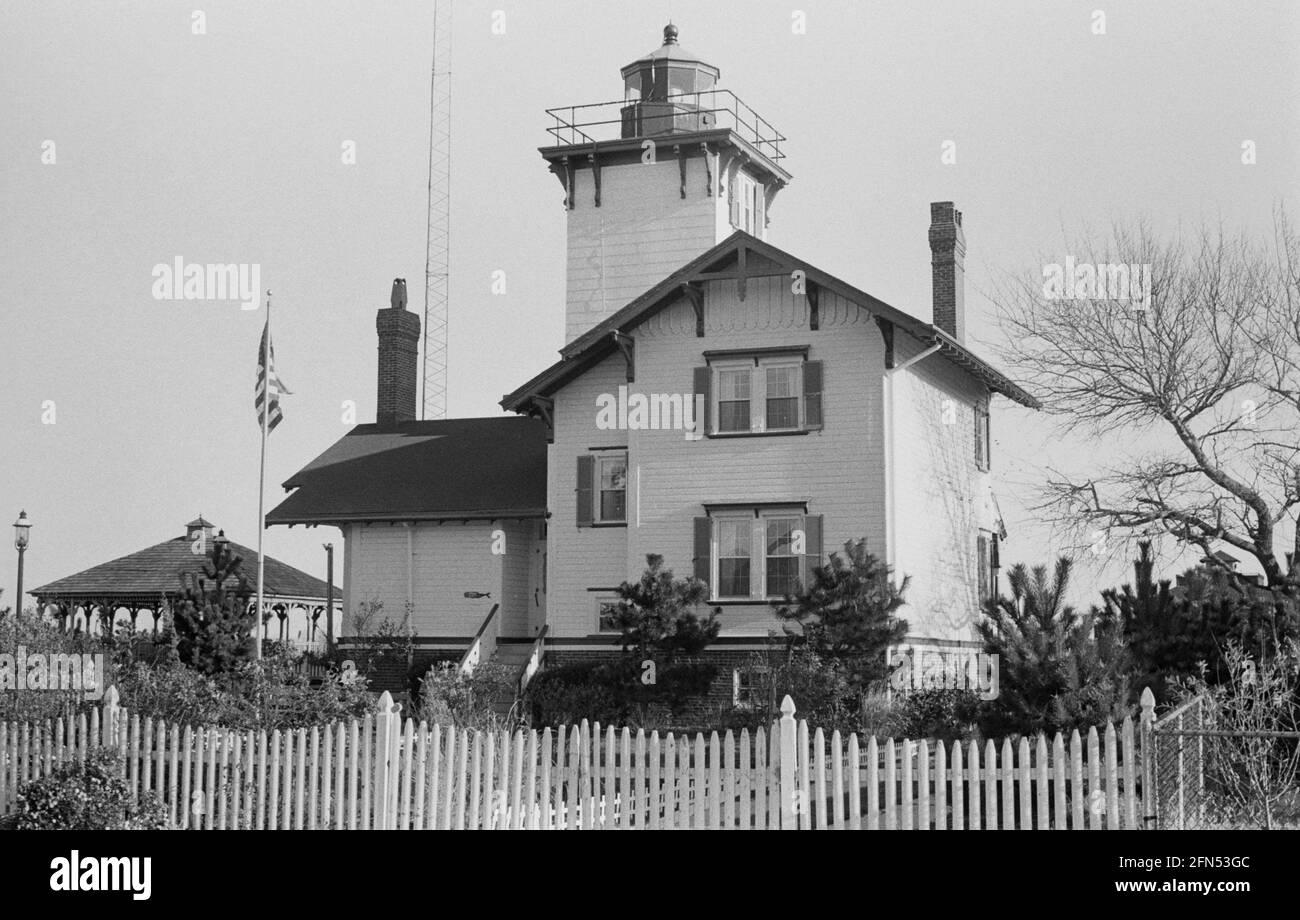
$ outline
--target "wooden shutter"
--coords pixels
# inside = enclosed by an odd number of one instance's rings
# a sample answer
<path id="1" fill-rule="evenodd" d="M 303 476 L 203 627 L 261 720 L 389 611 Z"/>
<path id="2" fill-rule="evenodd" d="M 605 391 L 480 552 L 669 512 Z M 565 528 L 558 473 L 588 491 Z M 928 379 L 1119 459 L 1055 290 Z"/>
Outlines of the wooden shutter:
<path id="1" fill-rule="evenodd" d="M 577 457 L 576 521 L 578 527 L 591 526 L 593 522 L 595 464 L 593 455 L 581 455 Z"/>
<path id="2" fill-rule="evenodd" d="M 706 516 L 694 518 L 694 547 L 693 570 L 694 577 L 706 583 L 710 581 L 711 567 L 712 519 Z"/>
<path id="3" fill-rule="evenodd" d="M 823 428 L 822 394 L 823 388 L 823 361 L 806 361 L 803 365 L 803 392 L 805 428 L 812 430 Z"/>
<path id="4" fill-rule="evenodd" d="M 981 534 L 977 538 L 978 591 L 979 600 L 981 604 L 990 597 L 990 591 L 989 550 L 987 537 Z"/>
<path id="5" fill-rule="evenodd" d="M 986 402 L 982 408 L 983 433 L 984 437 L 984 459 L 985 469 L 991 470 L 991 428 L 989 407 Z"/>
<path id="6" fill-rule="evenodd" d="M 712 433 L 711 418 L 711 386 L 712 374 L 711 369 L 708 365 L 694 368 L 693 381 L 693 395 L 702 395 L 704 409 L 702 418 L 696 419 L 697 431 L 704 436 Z"/>
<path id="7" fill-rule="evenodd" d="M 813 570 L 822 564 L 823 515 L 805 515 L 803 522 L 803 528 L 805 536 L 804 556 L 802 560 L 801 579 L 802 585 L 806 587 L 814 583 Z"/>
<path id="8" fill-rule="evenodd" d="M 975 428 L 975 442 L 976 460 L 978 468 L 982 470 L 987 470 L 991 468 L 991 435 L 988 404 L 984 403 L 977 403 L 974 410 Z"/>
<path id="9" fill-rule="evenodd" d="M 739 228 L 741 221 L 741 210 L 739 197 L 742 188 L 738 172 L 733 174 L 729 186 L 730 208 L 730 222 L 733 228 Z"/>

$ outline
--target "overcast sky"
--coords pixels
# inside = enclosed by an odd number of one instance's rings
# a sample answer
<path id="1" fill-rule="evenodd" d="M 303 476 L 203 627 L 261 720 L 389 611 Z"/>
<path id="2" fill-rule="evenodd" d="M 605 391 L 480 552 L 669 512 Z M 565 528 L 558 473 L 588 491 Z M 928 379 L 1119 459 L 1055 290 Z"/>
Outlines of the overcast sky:
<path id="1" fill-rule="evenodd" d="M 78 2 L 6 0 L 0 8 L 0 354 L 5 383 L 0 401 L 0 524 L 26 510 L 35 523 L 25 579 L 29 588 L 177 535 L 200 512 L 241 543 L 255 544 L 258 427 L 251 396 L 262 315 L 233 303 L 154 300 L 152 267 L 174 261 L 259 263 L 262 287 L 274 290 L 277 366 L 293 394 L 268 449 L 268 509 L 283 495 L 278 484 L 344 434 L 343 403 L 354 399 L 360 422 L 375 417 L 375 310 L 387 305 L 392 277 L 408 278 L 412 309 L 423 305 L 431 9 L 427 2 Z M 497 415 L 497 399 L 555 360 L 564 330 L 564 193 L 535 149 L 547 142 L 545 108 L 620 98 L 619 68 L 657 46 L 670 14 L 685 46 L 721 68 L 722 82 L 788 136 L 786 166 L 796 177 L 772 210 L 771 242 L 921 318 L 930 318 L 928 202 L 953 199 L 965 215 L 969 339 L 988 357 L 999 337 L 985 293 L 1002 272 L 1036 271 L 1067 229 L 1147 217 L 1160 232 L 1207 221 L 1266 234 L 1275 205 L 1295 209 L 1300 173 L 1300 4 L 1183 2 L 691 2 L 455 2 L 449 414 Z M 997 491 L 1011 531 L 1003 562 L 1049 560 L 1051 537 L 1026 509 L 1042 465 L 1105 461 L 1109 445 L 1056 440 L 1048 421 L 995 400 Z M 342 542 L 333 529 L 271 529 L 268 553 L 324 577 L 323 541 Z M 1080 573 L 1083 600 L 1128 572 Z M 15 552 L 0 550 L 0 584 L 13 602 Z M 1256 142 L 1257 164 L 1241 164 L 1242 141 Z M 341 163 L 344 142 L 356 142 L 356 165 Z M 204 10 L 206 34 L 194 34 L 194 6 Z M 940 162 L 946 140 L 956 142 L 956 163 Z M 492 294 L 495 270 L 505 271 L 506 293 Z M 1105 12 L 1105 34 L 1094 34 L 1096 8 Z"/>

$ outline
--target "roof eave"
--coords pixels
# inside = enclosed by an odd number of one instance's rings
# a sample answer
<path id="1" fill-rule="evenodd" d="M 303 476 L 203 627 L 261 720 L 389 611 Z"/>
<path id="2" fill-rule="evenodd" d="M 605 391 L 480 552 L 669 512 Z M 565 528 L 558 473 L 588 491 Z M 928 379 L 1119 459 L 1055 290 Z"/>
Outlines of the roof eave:
<path id="1" fill-rule="evenodd" d="M 984 382 L 990 389 L 1028 408 L 1037 410 L 1042 408 L 1040 401 L 970 351 L 945 331 L 935 326 L 929 326 L 930 343 L 940 347 L 940 353 L 967 372 Z"/>
<path id="2" fill-rule="evenodd" d="M 294 515 L 273 519 L 268 516 L 267 525 L 283 525 L 287 526 L 321 524 L 368 523 L 444 522 L 453 521 L 483 521 L 513 519 L 537 519 L 546 517 L 548 511 L 544 508 L 513 508 L 458 511 L 418 512 L 345 512 L 336 514 Z"/>

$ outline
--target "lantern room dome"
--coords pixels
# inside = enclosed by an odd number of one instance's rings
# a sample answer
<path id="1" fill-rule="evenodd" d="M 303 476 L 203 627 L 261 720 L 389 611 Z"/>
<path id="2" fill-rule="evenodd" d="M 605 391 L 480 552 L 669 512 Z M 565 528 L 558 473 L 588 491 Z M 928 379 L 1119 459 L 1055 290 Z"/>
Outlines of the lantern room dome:
<path id="1" fill-rule="evenodd" d="M 677 42 L 678 28 L 671 23 L 664 28 L 664 41 L 661 46 L 623 68 L 621 72 L 625 86 L 625 102 L 660 101 L 670 96 L 706 92 L 714 89 L 720 77 L 720 70 L 684 48 Z"/>

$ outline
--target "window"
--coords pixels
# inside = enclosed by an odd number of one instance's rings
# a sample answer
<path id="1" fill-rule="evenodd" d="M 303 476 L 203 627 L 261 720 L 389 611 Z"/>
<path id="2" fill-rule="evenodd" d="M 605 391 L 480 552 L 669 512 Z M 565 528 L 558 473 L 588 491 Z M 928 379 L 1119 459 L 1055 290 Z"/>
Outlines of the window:
<path id="1" fill-rule="evenodd" d="M 799 365 L 770 365 L 765 368 L 765 384 L 766 418 L 765 427 L 767 431 L 794 429 L 799 428 Z"/>
<path id="2" fill-rule="evenodd" d="M 599 512 L 598 521 L 603 522 L 626 522 L 626 495 L 627 461 L 626 454 L 612 457 L 604 457 L 599 460 L 600 477 L 599 488 Z"/>
<path id="3" fill-rule="evenodd" d="M 718 430 L 722 432 L 740 432 L 749 431 L 751 426 L 751 404 L 750 395 L 752 376 L 752 370 L 748 367 L 740 368 L 720 368 L 718 372 Z"/>
<path id="4" fill-rule="evenodd" d="M 731 520 L 718 520 L 718 555 L 717 598 L 748 598 L 751 592 L 750 584 L 752 521 L 749 517 Z"/>
<path id="5" fill-rule="evenodd" d="M 731 222 L 734 227 L 751 235 L 762 237 L 764 221 L 765 192 L 762 184 L 746 173 L 741 172 L 736 175 L 732 188 Z"/>
<path id="6" fill-rule="evenodd" d="M 709 435 L 789 433 L 821 428 L 822 361 L 805 361 L 801 352 L 764 353 L 733 357 L 734 352 L 705 352 L 711 363 L 696 378 L 697 389 L 707 382 L 712 394 L 706 401 L 706 428 Z"/>
<path id="7" fill-rule="evenodd" d="M 987 402 L 976 403 L 974 411 L 975 431 L 975 458 L 977 467 L 981 470 L 990 470 L 990 451 L 991 442 L 990 433 L 990 420 Z"/>
<path id="8" fill-rule="evenodd" d="M 717 509 L 710 516 L 696 519 L 696 576 L 712 585 L 712 599 L 720 601 L 756 601 L 781 600 L 795 591 L 813 565 L 820 564 L 822 518 L 818 515 L 804 515 L 788 507 Z"/>
<path id="9" fill-rule="evenodd" d="M 617 624 L 616 616 L 618 607 L 618 600 L 612 597 L 598 597 L 596 601 L 596 611 L 598 632 L 605 633 L 621 633 L 621 629 Z"/>
<path id="10" fill-rule="evenodd" d="M 576 459 L 576 523 L 578 527 L 609 526 L 625 526 L 627 522 L 627 490 L 628 454 L 611 448 L 609 453 L 578 455 Z"/>
<path id="11" fill-rule="evenodd" d="M 753 709 L 756 705 L 761 691 L 762 678 L 767 675 L 765 670 L 743 669 L 733 669 L 733 706 L 738 709 Z"/>
<path id="12" fill-rule="evenodd" d="M 766 597 L 783 597 L 794 592 L 798 581 L 801 556 L 796 554 L 797 543 L 804 543 L 803 535 L 800 531 L 800 519 L 796 517 L 770 517 L 765 520 L 766 534 L 766 550 L 765 571 Z"/>
<path id="13" fill-rule="evenodd" d="M 997 561 L 996 537 L 980 534 L 977 538 L 978 594 L 979 603 L 982 605 L 988 601 L 996 599 L 997 587 L 995 582 Z"/>

